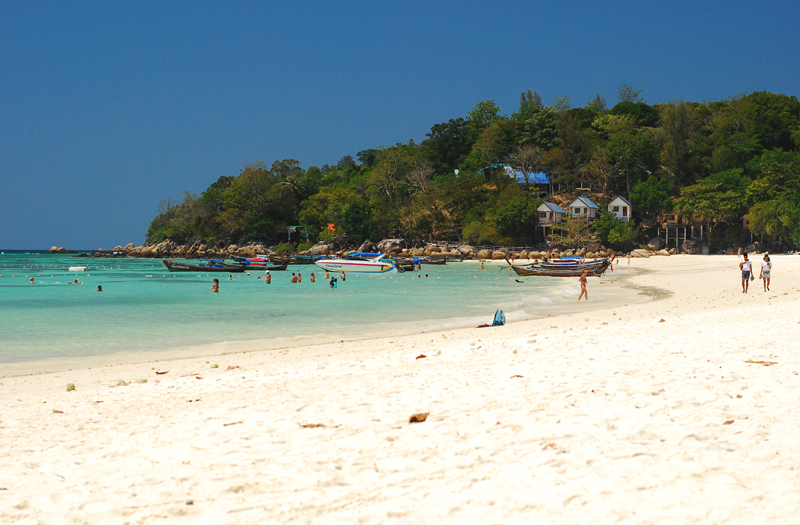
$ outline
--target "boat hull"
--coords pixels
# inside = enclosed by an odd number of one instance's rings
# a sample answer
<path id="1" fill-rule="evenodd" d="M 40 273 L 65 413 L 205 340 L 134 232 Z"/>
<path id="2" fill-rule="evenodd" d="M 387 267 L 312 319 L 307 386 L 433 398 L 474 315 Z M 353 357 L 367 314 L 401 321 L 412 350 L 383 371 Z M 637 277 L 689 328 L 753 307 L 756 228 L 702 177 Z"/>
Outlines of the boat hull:
<path id="1" fill-rule="evenodd" d="M 510 265 L 517 275 L 522 276 L 572 277 L 580 277 L 586 271 L 588 276 L 601 276 L 611 264 L 610 260 L 606 259 L 596 263 L 581 265 L 564 265 L 534 264 L 523 266 Z"/>
<path id="2" fill-rule="evenodd" d="M 388 262 L 371 260 L 357 260 L 335 259 L 325 259 L 314 262 L 317 266 L 324 270 L 329 271 L 339 272 L 343 271 L 347 273 L 351 272 L 356 273 L 386 273 L 395 270 L 394 265 Z"/>
<path id="3" fill-rule="evenodd" d="M 171 272 L 208 272 L 231 273 L 243 273 L 248 267 L 237 265 L 215 265 L 211 266 L 197 265 L 175 261 L 174 260 L 162 259 L 162 262 L 167 269 Z"/>

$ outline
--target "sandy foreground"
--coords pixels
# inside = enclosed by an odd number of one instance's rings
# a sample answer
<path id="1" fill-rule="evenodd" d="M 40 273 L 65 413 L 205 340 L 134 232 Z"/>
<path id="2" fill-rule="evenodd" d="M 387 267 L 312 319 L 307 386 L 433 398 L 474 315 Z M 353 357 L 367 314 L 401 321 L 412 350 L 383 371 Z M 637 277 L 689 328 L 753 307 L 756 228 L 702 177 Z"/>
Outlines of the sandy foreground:
<path id="1" fill-rule="evenodd" d="M 593 279 L 584 312 L 516 323 L 497 328 L 453 330 L 399 337 L 188 359 L 113 366 L 0 379 L 0 523 L 185 523 L 414 524 L 800 523 L 800 289 L 798 256 L 774 256 L 772 291 L 764 293 L 758 280 L 742 295 L 736 257 L 675 256 L 633 260 L 631 266 L 648 270 L 630 282 L 671 292 L 665 299 L 592 310 Z M 414 413 L 430 413 L 424 423 L 408 423 Z"/>

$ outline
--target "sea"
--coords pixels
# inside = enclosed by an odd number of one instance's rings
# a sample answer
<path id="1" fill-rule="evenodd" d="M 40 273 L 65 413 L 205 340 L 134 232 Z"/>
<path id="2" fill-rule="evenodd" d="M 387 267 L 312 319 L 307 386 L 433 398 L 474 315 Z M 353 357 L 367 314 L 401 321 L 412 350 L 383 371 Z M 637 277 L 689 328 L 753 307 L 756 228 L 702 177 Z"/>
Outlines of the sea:
<path id="1" fill-rule="evenodd" d="M 264 283 L 264 271 L 255 269 L 242 274 L 212 273 L 169 273 L 159 259 L 118 259 L 80 258 L 75 255 L 4 251 L 0 256 L 0 377 L 3 364 L 56 359 L 63 363 L 75 358 L 91 356 L 130 361 L 141 357 L 223 353 L 243 348 L 270 349 L 332 341 L 341 341 L 490 324 L 498 308 L 503 310 L 508 321 L 552 315 L 574 309 L 579 289 L 577 279 L 541 278 L 516 278 L 505 262 L 487 262 L 483 271 L 475 261 L 422 266 L 422 271 L 376 275 L 350 273 L 332 290 L 324 279 L 325 272 L 313 265 L 299 265 L 286 271 L 272 271 L 272 284 Z M 210 290 L 214 276 L 221 280 L 219 294 Z M 302 274 L 302 283 L 291 284 L 292 271 Z M 73 266 L 84 266 L 85 270 L 69 271 Z M 317 281 L 311 284 L 311 272 L 316 273 Z"/>

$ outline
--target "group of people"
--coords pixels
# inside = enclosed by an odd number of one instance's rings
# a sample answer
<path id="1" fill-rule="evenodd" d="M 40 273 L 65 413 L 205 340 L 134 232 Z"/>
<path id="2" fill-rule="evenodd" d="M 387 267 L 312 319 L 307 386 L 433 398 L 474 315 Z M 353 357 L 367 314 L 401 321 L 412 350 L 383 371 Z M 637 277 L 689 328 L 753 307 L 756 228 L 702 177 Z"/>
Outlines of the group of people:
<path id="1" fill-rule="evenodd" d="M 749 282 L 756 279 L 752 270 L 752 262 L 749 258 L 748 254 L 744 253 L 740 262 L 739 267 L 742 273 L 742 293 L 747 293 L 749 288 Z M 761 263 L 761 269 L 759 277 L 763 282 L 764 292 L 769 291 L 772 264 L 768 253 L 765 253 Z"/>
<path id="2" fill-rule="evenodd" d="M 329 284 L 332 289 L 338 287 L 338 281 L 337 277 L 331 278 L 329 272 L 326 270 L 324 279 L 329 281 Z M 294 273 L 293 271 L 291 279 L 291 284 L 302 283 L 302 276 L 300 272 Z M 214 277 L 211 289 L 213 293 L 219 293 L 219 279 Z M 271 284 L 272 278 L 270 270 L 266 270 L 263 280 L 266 284 Z M 316 282 L 316 276 L 314 272 L 311 272 L 310 279 L 311 283 Z M 346 281 L 346 275 L 344 271 L 341 271 L 341 280 L 342 282 Z M 232 280 L 230 276 L 228 280 Z M 261 280 L 261 276 L 257 279 Z"/>

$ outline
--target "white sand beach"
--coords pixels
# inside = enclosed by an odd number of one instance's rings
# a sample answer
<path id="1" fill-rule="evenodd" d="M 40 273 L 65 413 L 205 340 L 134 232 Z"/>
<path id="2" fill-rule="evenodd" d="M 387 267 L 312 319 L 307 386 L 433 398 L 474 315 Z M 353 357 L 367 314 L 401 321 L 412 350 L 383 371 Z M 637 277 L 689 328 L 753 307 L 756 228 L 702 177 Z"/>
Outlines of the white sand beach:
<path id="1" fill-rule="evenodd" d="M 680 256 L 633 259 L 629 265 L 647 270 L 630 281 L 663 299 L 596 309 L 591 302 L 599 282 L 589 280 L 589 301 L 579 313 L 511 323 L 503 327 L 463 329 L 390 338 L 134 364 L 96 363 L 89 369 L 3 377 L 0 382 L 0 523 L 197 523 L 398 524 L 687 524 L 787 524 L 800 522 L 800 310 L 799 256 L 775 256 L 770 293 L 754 280 L 748 294 L 741 293 L 737 256 Z M 426 422 L 408 423 L 414 413 L 429 413 Z"/>

